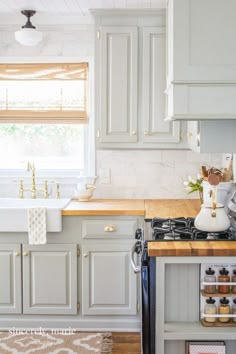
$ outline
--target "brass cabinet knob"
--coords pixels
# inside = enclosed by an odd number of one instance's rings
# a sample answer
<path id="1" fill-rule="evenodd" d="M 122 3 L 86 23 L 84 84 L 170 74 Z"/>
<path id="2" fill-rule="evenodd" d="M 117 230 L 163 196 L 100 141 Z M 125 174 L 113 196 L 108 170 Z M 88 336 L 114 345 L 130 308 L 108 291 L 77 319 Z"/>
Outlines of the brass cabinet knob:
<path id="1" fill-rule="evenodd" d="M 134 129 L 131 133 L 131 135 L 134 135 L 132 136 L 136 135 L 136 131 Z"/>
<path id="2" fill-rule="evenodd" d="M 148 136 L 149 135 L 149 131 L 145 130 L 144 133 L 145 136 Z"/>
<path id="3" fill-rule="evenodd" d="M 25 252 L 24 251 L 23 256 L 29 256 L 29 252 Z"/>
<path id="4" fill-rule="evenodd" d="M 116 227 L 113 225 L 108 225 L 104 227 L 104 231 L 107 232 L 112 232 L 116 231 Z"/>
<path id="5" fill-rule="evenodd" d="M 82 255 L 86 258 L 89 256 L 87 255 L 89 254 L 85 253 Z"/>
<path id="6" fill-rule="evenodd" d="M 21 255 L 20 254 L 19 252 L 15 252 L 14 254 L 16 257 Z"/>
<path id="7" fill-rule="evenodd" d="M 187 137 L 190 138 L 193 136 L 192 132 L 187 132 Z"/>

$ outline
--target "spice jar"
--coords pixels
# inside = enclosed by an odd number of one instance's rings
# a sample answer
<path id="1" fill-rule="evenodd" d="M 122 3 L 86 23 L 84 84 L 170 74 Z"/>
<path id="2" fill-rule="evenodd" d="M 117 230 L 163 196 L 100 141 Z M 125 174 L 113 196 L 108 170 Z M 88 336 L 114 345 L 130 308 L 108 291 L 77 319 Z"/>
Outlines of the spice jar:
<path id="1" fill-rule="evenodd" d="M 219 309 L 218 311 L 219 315 L 227 315 L 223 317 L 219 317 L 219 322 L 224 323 L 226 323 L 230 321 L 230 317 L 228 315 L 230 314 L 230 310 L 229 301 L 225 296 L 224 298 L 220 299 Z"/>
<path id="2" fill-rule="evenodd" d="M 212 315 L 216 315 L 217 313 L 217 308 L 215 304 L 215 300 L 211 297 L 210 296 L 207 300 L 206 298 L 206 306 L 205 304 L 204 311 L 205 315 Z M 213 323 L 216 322 L 217 318 L 215 317 L 208 317 L 206 316 L 205 319 L 206 323 L 207 322 Z"/>
<path id="3" fill-rule="evenodd" d="M 236 269 L 234 269 L 233 272 L 233 274 L 231 278 L 231 281 L 236 283 Z M 236 294 L 236 284 L 234 285 L 232 285 L 232 293 Z"/>
<path id="4" fill-rule="evenodd" d="M 227 274 L 229 273 L 227 269 L 225 268 L 224 268 L 220 270 L 220 275 L 218 277 L 218 281 L 221 282 L 230 282 L 230 276 Z M 218 292 L 224 294 L 226 294 L 230 292 L 230 285 L 226 285 L 222 284 L 224 285 L 219 285 L 218 288 Z"/>
<path id="5" fill-rule="evenodd" d="M 233 315 L 235 315 L 235 317 L 232 318 L 232 320 L 235 324 L 236 323 L 236 299 L 233 299 L 232 314 Z"/>
<path id="6" fill-rule="evenodd" d="M 232 314 L 235 315 L 235 317 L 232 318 L 232 320 L 235 324 L 236 323 L 236 299 L 234 299 L 233 302 L 232 310 Z"/>
<path id="7" fill-rule="evenodd" d="M 211 268 L 209 267 L 205 272 L 206 274 L 204 278 L 204 282 L 212 283 L 216 282 L 216 280 L 215 271 Z M 216 292 L 216 285 L 214 284 L 208 284 L 204 286 L 204 292 L 208 294 L 212 294 Z"/>

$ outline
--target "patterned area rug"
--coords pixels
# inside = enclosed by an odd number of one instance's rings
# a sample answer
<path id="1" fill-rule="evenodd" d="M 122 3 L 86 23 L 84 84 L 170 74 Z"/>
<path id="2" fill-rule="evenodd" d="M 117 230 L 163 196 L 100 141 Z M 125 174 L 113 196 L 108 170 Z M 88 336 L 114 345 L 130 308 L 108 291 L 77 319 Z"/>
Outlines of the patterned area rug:
<path id="1" fill-rule="evenodd" d="M 112 354 L 112 346 L 111 333 L 80 333 L 76 332 L 68 334 L 55 334 L 52 332 L 44 332 L 36 335 L 37 331 L 33 333 L 21 334 L 19 332 L 8 331 L 10 332 L 0 332 L 0 353 L 3 354 L 65 354 Z"/>

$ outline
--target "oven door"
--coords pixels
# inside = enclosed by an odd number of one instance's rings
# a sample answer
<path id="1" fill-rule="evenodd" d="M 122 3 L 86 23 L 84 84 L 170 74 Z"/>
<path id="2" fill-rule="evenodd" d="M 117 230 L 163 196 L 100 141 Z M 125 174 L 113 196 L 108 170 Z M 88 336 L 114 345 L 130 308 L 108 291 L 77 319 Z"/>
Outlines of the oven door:
<path id="1" fill-rule="evenodd" d="M 142 245 L 138 240 L 131 250 L 131 264 L 133 269 L 135 273 L 141 273 L 141 325 L 142 331 L 141 330 L 142 354 L 155 354 L 155 281 L 156 272 L 155 265 L 155 258 L 148 257 L 146 243 Z M 139 257 L 139 259 L 141 254 L 141 263 L 140 267 L 135 261 L 135 258 L 137 258 L 137 254 Z"/>

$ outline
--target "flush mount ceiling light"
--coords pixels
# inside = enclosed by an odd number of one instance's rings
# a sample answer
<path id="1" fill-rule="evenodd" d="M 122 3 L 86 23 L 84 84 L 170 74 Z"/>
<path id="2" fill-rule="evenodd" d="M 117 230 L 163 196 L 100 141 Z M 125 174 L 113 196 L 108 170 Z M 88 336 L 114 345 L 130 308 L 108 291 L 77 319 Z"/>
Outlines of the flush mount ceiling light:
<path id="1" fill-rule="evenodd" d="M 27 21 L 25 25 L 23 26 L 22 26 L 21 30 L 15 32 L 15 39 L 21 44 L 27 46 L 34 46 L 38 44 L 42 39 L 42 33 L 36 30 L 36 27 L 31 24 L 30 18 L 37 12 L 33 10 L 24 10 L 20 12 L 27 17 Z"/>

